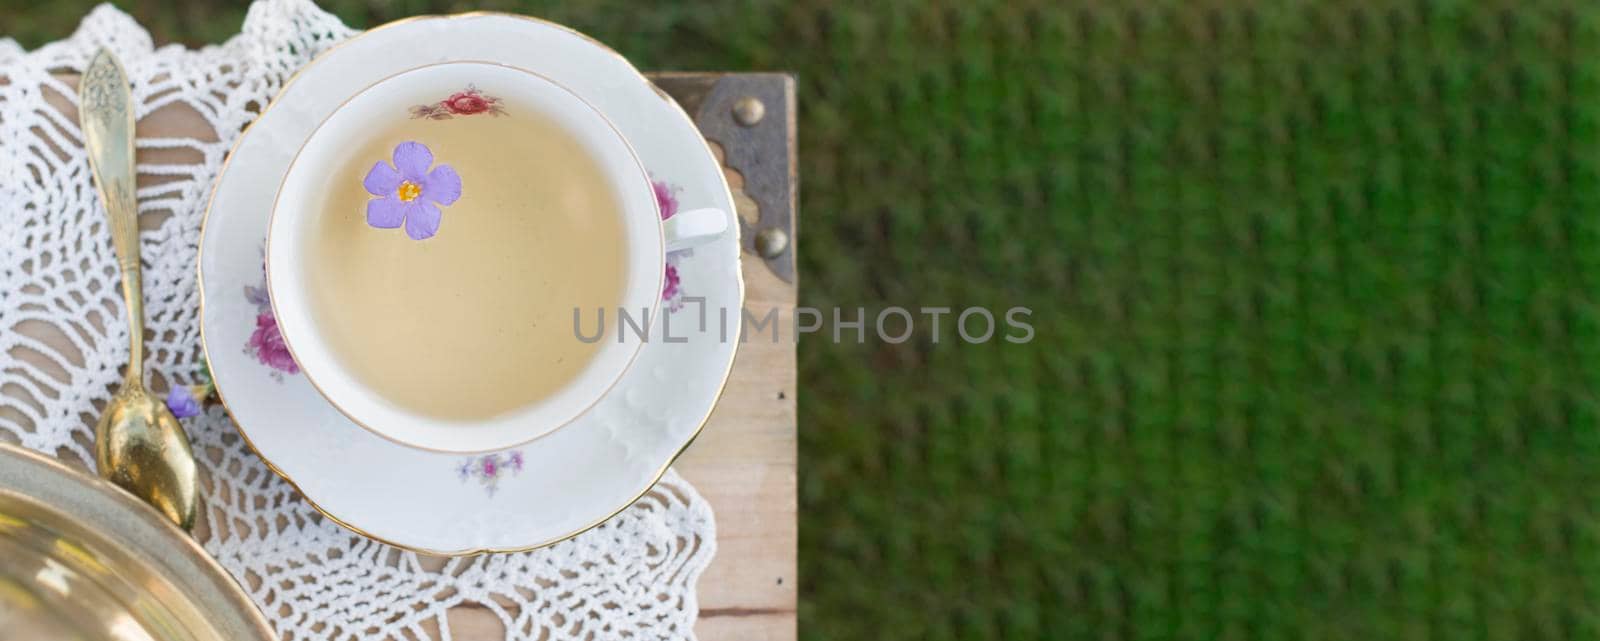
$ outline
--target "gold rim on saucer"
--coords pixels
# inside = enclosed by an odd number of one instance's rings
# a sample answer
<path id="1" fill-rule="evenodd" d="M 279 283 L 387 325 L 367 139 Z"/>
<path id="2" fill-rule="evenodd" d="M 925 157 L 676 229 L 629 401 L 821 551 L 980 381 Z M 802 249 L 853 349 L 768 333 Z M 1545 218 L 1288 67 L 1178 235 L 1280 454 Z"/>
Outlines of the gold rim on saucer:
<path id="1" fill-rule="evenodd" d="M 199 249 L 196 260 L 197 283 L 200 296 L 200 322 L 202 350 L 208 368 L 213 366 L 205 337 L 205 282 L 203 264 L 207 224 L 210 220 L 220 178 L 226 174 L 236 152 L 258 121 L 299 78 L 305 72 L 331 53 L 356 40 L 395 27 L 426 20 L 449 20 L 494 17 L 522 20 L 550 27 L 577 37 L 593 45 L 602 52 L 623 62 L 633 77 L 656 95 L 698 132 L 693 119 L 679 103 L 650 81 L 622 55 L 594 38 L 566 26 L 534 17 L 493 11 L 477 11 L 457 14 L 416 16 L 386 23 L 351 37 L 328 48 L 290 75 L 278 92 L 240 133 L 227 154 L 213 184 L 202 219 Z M 227 404 L 226 396 L 220 383 L 216 387 L 217 397 L 238 428 L 238 432 L 248 447 L 258 455 L 266 466 L 296 490 L 312 509 L 348 530 L 393 547 L 416 553 L 437 556 L 468 556 L 487 553 L 523 552 L 547 547 L 573 538 L 613 518 L 651 491 L 670 467 L 701 434 L 724 393 L 738 354 L 736 347 L 720 377 L 715 397 L 687 439 L 663 464 L 650 475 L 651 480 L 628 500 L 598 519 L 562 536 L 530 545 L 506 548 L 477 548 L 464 551 L 441 551 L 403 544 L 373 534 L 326 511 L 252 442 L 244 425 Z M 741 309 L 747 292 L 741 266 L 736 260 L 734 271 L 737 294 L 735 302 Z M 722 167 L 703 136 L 696 136 L 707 161 Z M 719 185 L 726 202 L 733 203 L 732 193 L 724 176 Z M 733 224 L 732 234 L 735 247 L 742 247 L 742 228 Z"/>

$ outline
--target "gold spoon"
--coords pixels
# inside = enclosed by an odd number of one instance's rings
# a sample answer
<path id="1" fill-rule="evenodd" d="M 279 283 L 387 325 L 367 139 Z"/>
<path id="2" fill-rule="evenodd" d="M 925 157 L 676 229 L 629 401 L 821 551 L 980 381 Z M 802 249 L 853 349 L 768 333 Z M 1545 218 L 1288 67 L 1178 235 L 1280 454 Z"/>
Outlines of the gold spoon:
<path id="1" fill-rule="evenodd" d="M 120 266 L 130 334 L 130 361 L 121 387 L 108 404 L 95 429 L 96 464 L 100 475 L 152 505 L 180 527 L 191 529 L 197 509 L 197 472 L 187 435 L 161 399 L 151 395 L 143 383 L 142 366 L 144 325 L 133 146 L 134 123 L 130 89 L 123 69 L 109 50 L 99 50 L 85 72 L 79 88 L 80 120 L 98 194 L 106 209 L 113 242 Z"/>

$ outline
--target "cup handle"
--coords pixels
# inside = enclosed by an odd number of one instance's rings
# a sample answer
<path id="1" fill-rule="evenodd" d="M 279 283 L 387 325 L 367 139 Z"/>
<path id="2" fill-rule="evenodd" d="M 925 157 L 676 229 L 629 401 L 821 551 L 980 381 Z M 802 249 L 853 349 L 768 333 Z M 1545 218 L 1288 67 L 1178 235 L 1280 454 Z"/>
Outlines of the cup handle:
<path id="1" fill-rule="evenodd" d="M 703 208 L 679 212 L 663 222 L 663 229 L 666 251 L 671 252 L 690 248 L 710 241 L 721 236 L 728 229 L 727 216 L 723 211 L 712 208 Z"/>

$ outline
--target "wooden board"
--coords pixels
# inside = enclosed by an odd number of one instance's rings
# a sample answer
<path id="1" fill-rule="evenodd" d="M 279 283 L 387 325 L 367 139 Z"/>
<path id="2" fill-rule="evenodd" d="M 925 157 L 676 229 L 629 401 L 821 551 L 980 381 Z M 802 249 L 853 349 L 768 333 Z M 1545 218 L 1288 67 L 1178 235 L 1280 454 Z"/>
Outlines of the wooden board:
<path id="1" fill-rule="evenodd" d="M 716 512 L 719 551 L 699 584 L 701 618 L 697 630 L 701 639 L 783 640 L 796 638 L 797 550 L 796 358 L 793 341 L 751 340 L 741 347 L 727 390 L 705 433 L 682 458 L 677 469 L 707 497 Z M 775 306 L 786 316 L 796 303 L 796 287 L 778 280 L 761 261 L 748 255 L 743 262 L 747 286 L 747 307 L 757 319 Z"/>

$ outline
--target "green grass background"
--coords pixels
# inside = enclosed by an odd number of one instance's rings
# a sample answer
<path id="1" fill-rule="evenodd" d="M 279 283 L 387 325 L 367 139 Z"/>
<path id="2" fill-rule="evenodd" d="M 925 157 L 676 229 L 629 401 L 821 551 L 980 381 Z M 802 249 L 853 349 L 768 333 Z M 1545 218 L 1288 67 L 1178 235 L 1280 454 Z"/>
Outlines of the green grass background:
<path id="1" fill-rule="evenodd" d="M 1600 129 L 1600 5 L 1576 2 L 947 2 L 794 0 L 729 4 L 360 2 L 335 0 L 324 5 L 361 27 L 411 14 L 484 8 L 527 12 L 564 22 L 608 42 L 647 69 L 792 70 L 800 75 L 802 303 L 817 306 L 1031 306 L 1037 334 L 1032 344 L 960 345 L 950 327 L 901 345 L 800 343 L 801 619 L 804 639 L 1579 639 L 1600 637 L 1600 352 Z M 238 30 L 243 5 L 183 0 L 125 5 L 163 41 L 214 42 Z M 67 35 L 90 3 L 0 1 L 0 30 L 31 46 Z"/>

